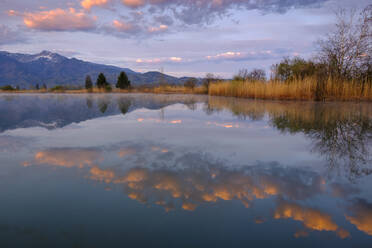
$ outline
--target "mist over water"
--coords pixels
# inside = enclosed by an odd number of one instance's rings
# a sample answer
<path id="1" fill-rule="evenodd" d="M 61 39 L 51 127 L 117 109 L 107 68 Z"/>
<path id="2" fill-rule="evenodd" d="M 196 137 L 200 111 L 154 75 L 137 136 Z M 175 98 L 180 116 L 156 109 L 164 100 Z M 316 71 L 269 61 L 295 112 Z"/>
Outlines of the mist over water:
<path id="1" fill-rule="evenodd" d="M 259 101 L 207 96 L 133 94 L 75 95 L 9 95 L 0 95 L 0 196 L 1 202 L 0 221 L 0 247 L 256 247 L 369 247 L 372 242 L 372 115 L 372 106 L 367 103 L 324 103 Z"/>

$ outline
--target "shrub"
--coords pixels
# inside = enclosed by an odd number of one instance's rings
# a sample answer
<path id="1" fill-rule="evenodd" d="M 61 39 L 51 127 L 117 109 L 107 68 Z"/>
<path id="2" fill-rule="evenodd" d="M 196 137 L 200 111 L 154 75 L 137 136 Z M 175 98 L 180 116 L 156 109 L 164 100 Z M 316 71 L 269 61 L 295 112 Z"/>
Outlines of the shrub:
<path id="1" fill-rule="evenodd" d="M 105 86 L 105 91 L 107 92 L 111 92 L 112 90 L 112 88 L 110 84 L 109 84 Z"/>
<path id="2" fill-rule="evenodd" d="M 60 85 L 58 85 L 53 87 L 49 90 L 52 92 L 64 92 L 65 91 L 65 87 Z"/>
<path id="3" fill-rule="evenodd" d="M 15 89 L 10 85 L 6 85 L 2 87 L 0 87 L 1 90 L 6 91 L 14 91 Z"/>
<path id="4" fill-rule="evenodd" d="M 313 62 L 309 60 L 310 61 L 307 61 L 301 58 L 297 57 L 296 57 L 292 59 L 288 58 L 285 58 L 278 64 L 273 65 L 272 68 L 274 79 L 282 81 L 302 80 L 307 77 L 314 76 L 316 73 L 317 65 Z"/>
<path id="5" fill-rule="evenodd" d="M 184 84 L 184 87 L 189 88 L 193 90 L 195 87 L 197 83 L 197 79 L 193 78 L 188 79 Z"/>

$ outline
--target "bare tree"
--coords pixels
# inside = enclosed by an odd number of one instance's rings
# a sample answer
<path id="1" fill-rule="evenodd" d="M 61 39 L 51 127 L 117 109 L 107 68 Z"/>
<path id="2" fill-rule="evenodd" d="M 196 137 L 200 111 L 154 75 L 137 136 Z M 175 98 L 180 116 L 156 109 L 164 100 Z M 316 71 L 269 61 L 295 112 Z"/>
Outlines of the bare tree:
<path id="1" fill-rule="evenodd" d="M 248 75 L 248 80 L 255 81 L 266 81 L 266 74 L 264 70 L 260 69 L 253 69 Z"/>
<path id="2" fill-rule="evenodd" d="M 210 73 L 206 74 L 206 75 L 203 81 L 203 85 L 207 90 L 209 89 L 209 85 L 213 82 L 218 81 L 218 80 L 214 74 Z"/>
<path id="3" fill-rule="evenodd" d="M 325 39 L 320 41 L 320 53 L 319 55 L 320 63 L 328 65 L 328 74 L 333 78 L 347 79 L 358 78 L 367 71 L 371 67 L 372 37 L 371 27 L 372 21 L 372 5 L 369 5 L 357 16 L 354 11 L 349 12 L 344 9 L 341 9 L 336 12 L 336 16 L 337 20 L 334 31 L 330 32 Z"/>
<path id="4" fill-rule="evenodd" d="M 197 84 L 197 79 L 196 78 L 192 78 L 188 79 L 186 82 L 185 80 L 184 87 L 189 88 L 192 90 L 194 89 Z"/>
<path id="5" fill-rule="evenodd" d="M 239 81 L 265 81 L 266 79 L 266 74 L 264 70 L 260 69 L 254 69 L 251 71 L 246 70 L 248 69 L 242 69 L 240 70 L 239 70 L 238 74 L 234 76 L 234 80 Z"/>
<path id="6" fill-rule="evenodd" d="M 234 80 L 237 81 L 246 81 L 248 78 L 249 73 L 247 69 L 240 69 L 237 75 L 234 76 Z"/>

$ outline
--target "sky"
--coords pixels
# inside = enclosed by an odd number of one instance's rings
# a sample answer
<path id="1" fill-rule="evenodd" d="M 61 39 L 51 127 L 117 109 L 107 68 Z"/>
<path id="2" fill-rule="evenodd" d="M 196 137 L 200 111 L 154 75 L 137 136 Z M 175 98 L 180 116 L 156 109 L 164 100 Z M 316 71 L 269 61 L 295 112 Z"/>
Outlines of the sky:
<path id="1" fill-rule="evenodd" d="M 208 73 L 212 73 L 222 78 L 229 78 L 241 69 L 263 69 L 269 72 L 270 66 L 285 57 L 300 56 L 306 58 L 312 58 L 317 50 L 316 42 L 332 30 L 335 22 L 334 12 L 339 8 L 352 9 L 360 9 L 372 3 L 372 0 L 0 0 L 0 50 L 12 52 L 35 54 L 47 50 L 69 57 L 73 57 L 87 61 L 129 68 L 138 72 L 159 71 L 179 77 L 184 76 L 202 77 Z"/>

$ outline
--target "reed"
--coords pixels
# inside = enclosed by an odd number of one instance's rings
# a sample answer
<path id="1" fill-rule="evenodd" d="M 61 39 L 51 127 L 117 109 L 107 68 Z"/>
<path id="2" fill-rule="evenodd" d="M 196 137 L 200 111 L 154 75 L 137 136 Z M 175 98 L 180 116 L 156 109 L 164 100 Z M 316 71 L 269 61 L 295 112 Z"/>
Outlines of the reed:
<path id="1" fill-rule="evenodd" d="M 360 83 L 345 81 L 341 82 L 337 82 L 330 80 L 326 80 L 320 90 L 317 86 L 317 81 L 313 78 L 306 78 L 302 80 L 296 80 L 289 82 L 284 82 L 272 80 L 267 82 L 259 81 L 240 81 L 218 82 L 212 83 L 209 88 L 209 95 L 222 96 L 226 96 L 242 98 L 262 99 L 281 100 L 315 100 L 318 94 L 322 95 L 322 100 L 329 101 L 337 100 L 342 101 L 356 100 L 359 101 L 372 101 L 372 84 L 365 84 L 363 88 Z"/>
<path id="2" fill-rule="evenodd" d="M 359 82 L 349 81 L 338 81 L 326 80 L 320 89 L 318 82 L 313 78 L 306 78 L 302 80 L 294 80 L 290 82 L 285 82 L 272 80 L 267 82 L 263 81 L 224 81 L 211 83 L 208 90 L 205 86 L 200 86 L 193 88 L 174 85 L 146 86 L 141 86 L 130 89 L 124 90 L 114 88 L 112 91 L 108 92 L 103 89 L 94 88 L 89 91 L 85 89 L 65 89 L 55 90 L 51 89 L 47 90 L 28 90 L 0 91 L 6 93 L 12 92 L 13 93 L 69 93 L 74 94 L 93 93 L 143 93 L 166 94 L 208 94 L 214 96 L 222 96 L 242 98 L 277 100 L 295 100 L 312 101 L 316 100 L 333 101 L 372 101 L 372 83 L 367 83 L 363 86 Z M 321 99 L 317 98 L 321 95 Z"/>

